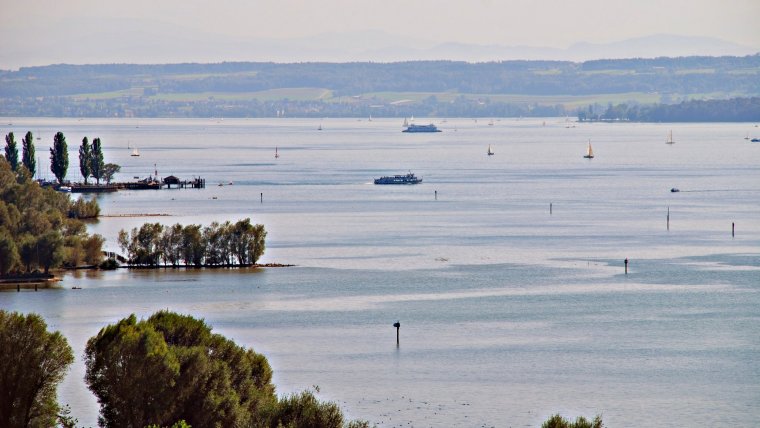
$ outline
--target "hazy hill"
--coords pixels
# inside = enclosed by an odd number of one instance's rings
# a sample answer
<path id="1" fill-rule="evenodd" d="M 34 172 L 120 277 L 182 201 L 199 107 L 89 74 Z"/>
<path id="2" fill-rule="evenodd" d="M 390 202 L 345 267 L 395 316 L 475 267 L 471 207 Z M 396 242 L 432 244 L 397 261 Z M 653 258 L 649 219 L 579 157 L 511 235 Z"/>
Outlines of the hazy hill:
<path id="1" fill-rule="evenodd" d="M 674 103 L 692 99 L 722 99 L 760 96 L 760 55 L 744 56 L 611 59 L 580 62 L 560 61 L 508 61 L 475 63 L 451 61 L 316 63 L 232 62 L 212 64 L 141 64 L 52 65 L 0 72 L 0 115 L 99 115 L 197 116 L 220 115 L 271 115 L 281 110 L 308 115 L 364 115 L 369 113 L 396 115 L 423 111 L 449 116 L 487 114 L 499 115 L 562 114 L 590 104 L 627 103 L 632 104 Z M 281 102 L 276 109 L 273 102 Z"/>

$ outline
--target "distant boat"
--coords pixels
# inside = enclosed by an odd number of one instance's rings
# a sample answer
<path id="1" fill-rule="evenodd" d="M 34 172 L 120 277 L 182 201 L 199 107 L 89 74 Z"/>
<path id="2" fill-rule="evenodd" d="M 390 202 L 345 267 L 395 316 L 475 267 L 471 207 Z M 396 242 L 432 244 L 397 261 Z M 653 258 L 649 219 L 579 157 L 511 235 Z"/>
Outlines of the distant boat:
<path id="1" fill-rule="evenodd" d="M 490 143 L 487 150 L 487 155 L 489 156 L 494 155 L 494 153 L 491 148 L 491 147 Z"/>
<path id="2" fill-rule="evenodd" d="M 679 192 L 681 191 L 677 188 L 671 188 L 671 190 L 670 190 L 672 193 Z"/>
<path id="3" fill-rule="evenodd" d="M 278 148 L 276 146 L 275 153 L 275 158 L 279 158 Z"/>
<path id="4" fill-rule="evenodd" d="M 317 130 L 321 131 L 322 129 L 322 125 L 320 124 L 317 129 Z"/>
<path id="5" fill-rule="evenodd" d="M 747 133 L 747 135 L 743 138 L 746 140 L 750 140 L 749 133 Z"/>
<path id="6" fill-rule="evenodd" d="M 402 175 L 386 176 L 374 179 L 374 184 L 388 185 L 399 184 L 405 185 L 406 184 L 417 184 L 422 182 L 422 178 L 416 177 L 413 173 L 409 172 L 408 174 Z"/>
<path id="7" fill-rule="evenodd" d="M 666 143 L 667 144 L 673 144 L 676 142 L 673 140 L 672 131 L 673 130 L 669 131 L 668 136 Z"/>
<path id="8" fill-rule="evenodd" d="M 406 128 L 407 127 L 409 126 L 409 122 L 408 122 L 407 118 L 404 118 L 404 123 L 403 121 L 402 127 Z"/>
<path id="9" fill-rule="evenodd" d="M 749 141 L 754 142 L 760 142 L 760 138 L 753 138 Z"/>
<path id="10" fill-rule="evenodd" d="M 493 126 L 494 125 L 494 121 L 492 120 L 490 120 L 488 124 L 489 126 Z"/>
<path id="11" fill-rule="evenodd" d="M 591 144 L 589 140 L 587 149 L 587 153 L 585 156 L 584 154 L 584 158 L 588 158 L 589 159 L 594 158 L 593 150 Z"/>
<path id="12" fill-rule="evenodd" d="M 57 190 L 60 192 L 67 193 L 71 193 L 72 191 L 72 190 L 71 186 L 67 186 L 64 185 L 60 186 L 59 186 Z"/>
<path id="13" fill-rule="evenodd" d="M 131 154 L 131 156 L 135 157 L 139 157 L 140 155 L 139 150 L 136 148 L 134 148 Z"/>
<path id="14" fill-rule="evenodd" d="M 419 133 L 428 132 L 426 133 L 435 132 L 442 132 L 434 124 L 424 125 L 418 125 L 412 124 L 407 127 L 401 132 L 414 133 Z"/>

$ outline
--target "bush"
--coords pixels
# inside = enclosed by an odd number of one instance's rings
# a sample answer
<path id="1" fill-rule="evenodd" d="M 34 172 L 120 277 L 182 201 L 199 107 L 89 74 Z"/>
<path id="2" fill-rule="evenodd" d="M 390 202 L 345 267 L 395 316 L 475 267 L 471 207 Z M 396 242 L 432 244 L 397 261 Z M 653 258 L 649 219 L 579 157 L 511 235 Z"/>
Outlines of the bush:
<path id="1" fill-rule="evenodd" d="M 117 269 L 121 266 L 120 265 L 117 260 L 113 259 L 114 258 L 109 258 L 100 263 L 99 268 L 99 269 L 106 270 L 113 270 Z"/>
<path id="2" fill-rule="evenodd" d="M 598 415 L 591 421 L 580 415 L 573 423 L 558 414 L 555 414 L 542 424 L 542 428 L 603 428 L 604 426 L 600 415 Z"/>

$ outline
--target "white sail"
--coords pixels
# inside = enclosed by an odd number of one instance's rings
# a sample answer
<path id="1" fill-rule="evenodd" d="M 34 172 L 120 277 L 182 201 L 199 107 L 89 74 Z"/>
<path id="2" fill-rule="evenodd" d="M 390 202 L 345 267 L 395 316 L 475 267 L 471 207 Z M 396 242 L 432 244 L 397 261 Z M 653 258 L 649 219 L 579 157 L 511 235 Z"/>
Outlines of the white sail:
<path id="1" fill-rule="evenodd" d="M 672 129 L 668 134 L 668 138 L 666 142 L 668 144 L 674 144 L 674 142 L 672 134 Z"/>
<path id="2" fill-rule="evenodd" d="M 593 150 L 589 139 L 587 150 L 587 154 L 583 157 L 588 158 L 592 158 L 594 157 Z"/>

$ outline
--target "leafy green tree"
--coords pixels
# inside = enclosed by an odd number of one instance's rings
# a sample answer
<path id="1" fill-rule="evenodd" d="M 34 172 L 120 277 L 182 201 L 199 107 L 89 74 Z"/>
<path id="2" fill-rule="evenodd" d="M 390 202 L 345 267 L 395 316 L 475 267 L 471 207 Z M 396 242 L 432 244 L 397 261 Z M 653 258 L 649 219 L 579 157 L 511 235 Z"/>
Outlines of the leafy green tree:
<path id="1" fill-rule="evenodd" d="M 64 258 L 63 250 L 64 244 L 61 234 L 56 230 L 51 230 L 41 235 L 38 241 L 39 259 L 39 263 L 43 266 L 45 274 L 48 274 L 50 267 L 58 265 Z"/>
<path id="2" fill-rule="evenodd" d="M 200 225 L 188 225 L 183 228 L 182 233 L 182 257 L 185 261 L 186 264 L 198 267 L 202 266 L 205 249 L 203 242 Z"/>
<path id="3" fill-rule="evenodd" d="M 94 138 L 92 146 L 92 157 L 90 165 L 91 171 L 92 176 L 95 178 L 98 185 L 100 184 L 100 180 L 104 177 L 104 170 L 105 166 L 104 161 L 104 157 L 100 138 Z"/>
<path id="4" fill-rule="evenodd" d="M 18 151 L 17 144 L 13 132 L 9 132 L 5 138 L 6 142 L 5 151 L 5 158 L 10 163 L 12 171 L 16 171 L 18 167 Z"/>
<path id="5" fill-rule="evenodd" d="M 266 419 L 268 428 L 289 427 L 298 428 L 302 427 L 325 428 L 338 428 L 344 426 L 344 418 L 341 410 L 334 402 L 320 402 L 311 391 L 304 391 L 298 394 L 293 394 L 280 399 L 268 415 Z"/>
<path id="6" fill-rule="evenodd" d="M 35 148 L 33 140 L 33 135 L 31 131 L 28 131 L 25 136 L 22 140 L 22 162 L 24 166 L 28 169 L 33 178 L 36 172 Z"/>
<path id="7" fill-rule="evenodd" d="M 577 417 L 574 422 L 566 419 L 559 414 L 555 414 L 542 424 L 542 428 L 603 428 L 602 416 L 598 415 L 591 421 L 582 416 Z"/>
<path id="8" fill-rule="evenodd" d="M 116 173 L 120 172 L 121 166 L 117 164 L 111 163 L 106 163 L 103 168 L 102 178 L 105 179 L 106 183 L 110 185 L 111 182 Z"/>
<path id="9" fill-rule="evenodd" d="M 20 260 L 21 264 L 25 267 L 26 273 L 31 272 L 31 266 L 38 264 L 38 260 L 37 239 L 33 236 L 29 234 L 25 234 L 20 237 L 18 245 Z"/>
<path id="10" fill-rule="evenodd" d="M 87 185 L 88 178 L 92 173 L 92 150 L 87 137 L 85 136 L 79 149 L 79 164 L 80 172 L 84 178 L 84 184 Z"/>
<path id="11" fill-rule="evenodd" d="M 105 243 L 105 239 L 100 234 L 94 234 L 87 238 L 82 238 L 82 245 L 84 252 L 84 259 L 87 264 L 92 266 L 99 265 L 103 259 L 102 250 L 103 244 Z"/>
<path id="12" fill-rule="evenodd" d="M 100 425 L 106 427 L 142 427 L 153 424 L 167 426 L 178 420 L 185 420 L 189 425 L 203 427 L 250 426 L 261 419 L 264 409 L 271 407 L 275 399 L 270 367 L 265 357 L 249 349 L 242 348 L 220 335 L 210 333 L 211 329 L 201 320 L 161 310 L 146 320 L 137 321 L 134 315 L 106 327 L 88 341 L 85 352 L 86 382 L 101 404 Z"/>
<path id="13" fill-rule="evenodd" d="M 48 333 L 46 323 L 39 315 L 33 314 L 25 315 L 0 310 L 0 388 L 0 427 L 34 427 L 45 428 L 55 426 L 60 409 L 56 397 L 56 390 L 74 359 L 72 350 L 63 335 L 58 332 Z"/>
<path id="14" fill-rule="evenodd" d="M 8 274 L 19 262 L 19 256 L 17 246 L 13 239 L 7 231 L 0 229 L 0 276 Z"/>
<path id="15" fill-rule="evenodd" d="M 50 150 L 50 167 L 52 172 L 60 184 L 63 184 L 63 181 L 66 175 L 69 163 L 67 145 L 65 137 L 62 132 L 57 132 L 54 137 L 53 147 Z"/>

